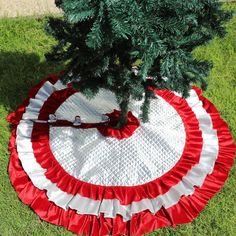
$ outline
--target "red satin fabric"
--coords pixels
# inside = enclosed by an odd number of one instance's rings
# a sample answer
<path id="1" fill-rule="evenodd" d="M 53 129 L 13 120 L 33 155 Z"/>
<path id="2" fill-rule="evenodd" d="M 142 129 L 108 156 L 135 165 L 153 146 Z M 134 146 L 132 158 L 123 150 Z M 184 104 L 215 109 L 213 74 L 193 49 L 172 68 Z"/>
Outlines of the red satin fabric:
<path id="1" fill-rule="evenodd" d="M 122 139 L 131 137 L 134 133 L 136 129 L 140 126 L 140 122 L 138 120 L 132 113 L 133 112 L 128 112 L 127 117 L 127 123 L 122 128 L 118 129 L 114 129 L 110 124 L 110 123 L 117 122 L 120 116 L 120 111 L 116 110 L 115 110 L 111 113 L 107 113 L 106 115 L 110 118 L 110 122 L 105 126 L 104 125 L 97 127 L 97 128 L 102 135 L 106 137 L 111 137 L 119 139 L 117 140 L 122 140 Z"/>
<path id="2" fill-rule="evenodd" d="M 183 153 L 180 159 L 174 167 L 161 177 L 142 185 L 134 186 L 104 186 L 91 184 L 77 179 L 67 173 L 60 165 L 55 158 L 50 148 L 49 137 L 49 128 L 48 124 L 36 123 L 34 124 L 32 134 L 32 145 L 37 162 L 45 169 L 48 169 L 45 173 L 46 177 L 52 182 L 57 184 L 60 189 L 72 195 L 78 194 L 95 200 L 110 199 L 118 198 L 122 205 L 127 205 L 135 201 L 139 201 L 146 198 L 155 198 L 160 195 L 166 193 L 172 186 L 177 184 L 187 173 L 191 168 L 199 162 L 199 160 L 202 148 L 202 136 L 197 119 L 195 115 L 185 100 L 168 91 L 161 90 L 156 92 L 176 109 L 183 121 L 186 132 L 186 141 Z M 49 115 L 54 113 L 63 102 L 70 96 L 76 92 L 72 89 L 67 89 L 56 91 L 52 94 L 44 104 L 40 112 L 39 117 L 40 120 L 47 120 Z"/>
<path id="3" fill-rule="evenodd" d="M 116 219 L 105 219 L 102 214 L 99 218 L 95 216 L 77 214 L 74 210 L 70 210 L 66 211 L 49 201 L 46 195 L 46 192 L 38 189 L 32 184 L 29 178 L 23 169 L 19 160 L 15 145 L 16 129 L 13 130 L 9 145 L 9 151 L 11 154 L 9 168 L 9 173 L 12 184 L 17 192 L 19 197 L 24 203 L 28 205 L 38 214 L 40 218 L 54 224 L 60 225 L 75 233 L 96 236 L 108 235 L 109 233 L 113 235 L 127 234 L 128 235 L 141 235 L 152 231 L 158 228 L 191 222 L 205 207 L 207 203 L 222 187 L 227 178 L 235 156 L 236 147 L 233 140 L 227 125 L 221 118 L 214 105 L 201 95 L 201 90 L 194 88 L 203 103 L 204 107 L 211 116 L 214 127 L 217 131 L 219 142 L 219 154 L 213 172 L 206 178 L 202 187 L 196 188 L 194 194 L 190 196 L 185 196 L 180 199 L 179 203 L 168 209 L 163 208 L 154 215 L 147 211 L 135 214 L 130 221 L 124 223 L 119 215 Z M 35 95 L 45 81 L 43 81 L 32 89 L 27 99 L 23 103 L 16 112 L 12 113 L 8 116 L 8 121 L 14 125 L 18 124 L 26 107 L 29 103 L 29 99 Z M 41 140 L 49 137 L 44 135 L 46 130 L 42 130 L 42 135 L 39 135 Z M 52 76 L 48 79 L 53 83 L 59 78 Z M 143 189 L 136 187 L 137 193 L 142 193 Z M 157 187 L 153 185 L 148 190 Z M 164 94 L 165 91 L 158 91 Z M 130 194 L 136 194 L 134 192 Z"/>
<path id="4" fill-rule="evenodd" d="M 97 128 L 100 133 L 104 136 L 107 137 L 111 137 L 115 138 L 119 140 L 131 137 L 135 131 L 140 125 L 140 124 L 137 118 L 130 112 L 128 113 L 127 117 L 127 121 L 126 125 L 119 129 L 116 129 L 112 127 L 112 123 L 114 123 L 118 121 L 120 115 L 120 111 L 114 110 L 113 112 L 105 114 L 110 120 L 105 122 L 95 123 L 82 123 L 79 125 L 74 125 L 74 123 L 66 120 L 56 120 L 56 121 L 52 123 L 48 123 L 48 125 L 55 127 L 72 127 L 78 129 L 84 129 Z"/>
<path id="5" fill-rule="evenodd" d="M 78 234 L 82 234 L 94 236 L 113 235 L 120 235 L 122 234 L 138 236 L 166 226 L 173 226 L 180 224 L 191 222 L 205 207 L 207 203 L 222 187 L 228 175 L 234 160 L 236 148 L 228 127 L 226 123 L 221 118 L 214 105 L 205 98 L 201 96 L 198 89 L 199 95 L 204 107 L 211 116 L 214 128 L 217 132 L 219 140 L 219 154 L 213 172 L 206 178 L 202 187 L 196 188 L 194 194 L 190 196 L 185 196 L 180 199 L 179 203 L 168 209 L 163 208 L 154 215 L 147 211 L 142 212 L 134 215 L 131 220 L 124 223 L 119 215 L 116 219 L 105 219 L 102 214 L 99 218 L 89 215 L 79 215 L 73 210 L 66 211 L 49 201 L 45 192 L 34 187 L 30 180 L 24 171 L 18 158 L 15 143 L 16 134 L 14 129 L 9 144 L 9 150 L 11 154 L 9 169 L 9 173 L 11 181 L 21 200 L 28 205 L 38 214 L 40 218 L 53 224 L 60 225 L 73 232 Z"/>

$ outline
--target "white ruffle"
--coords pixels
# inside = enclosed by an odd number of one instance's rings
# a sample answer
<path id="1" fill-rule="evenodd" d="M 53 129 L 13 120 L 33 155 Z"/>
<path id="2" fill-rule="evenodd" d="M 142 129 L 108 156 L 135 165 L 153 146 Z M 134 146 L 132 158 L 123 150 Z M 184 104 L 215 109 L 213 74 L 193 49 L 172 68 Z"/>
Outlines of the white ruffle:
<path id="1" fill-rule="evenodd" d="M 218 153 L 218 140 L 216 131 L 213 128 L 211 118 L 203 108 L 195 91 L 191 90 L 191 96 L 186 100 L 199 120 L 201 130 L 202 130 L 204 143 L 199 164 L 195 165 L 182 180 L 178 184 L 174 186 L 165 194 L 153 199 L 146 199 L 126 205 L 121 205 L 117 199 L 97 201 L 82 196 L 78 194 L 75 196 L 62 191 L 56 185 L 46 178 L 45 174 L 46 170 L 41 167 L 37 162 L 33 153 L 31 141 L 31 136 L 33 121 L 28 119 L 35 116 L 36 120 L 38 115 L 32 116 L 28 116 L 28 111 L 29 111 L 37 115 L 39 111 L 43 102 L 40 101 L 46 101 L 56 88 L 48 82 L 48 83 L 42 86 L 37 95 L 40 93 L 39 100 L 37 103 L 33 98 L 31 104 L 35 109 L 27 108 L 24 118 L 17 127 L 17 137 L 16 139 L 18 155 L 24 169 L 30 178 L 33 184 L 38 188 L 42 190 L 47 190 L 47 195 L 51 201 L 60 207 L 67 209 L 69 208 L 74 209 L 80 214 L 89 214 L 99 216 L 102 212 L 106 218 L 115 218 L 117 214 L 121 215 L 125 221 L 130 220 L 133 214 L 146 210 L 150 210 L 152 213 L 156 213 L 162 206 L 169 208 L 178 202 L 181 196 L 186 195 L 190 195 L 194 193 L 194 187 L 202 185 L 205 178 L 213 169 Z M 51 90 L 45 89 L 48 85 L 52 86 Z"/>

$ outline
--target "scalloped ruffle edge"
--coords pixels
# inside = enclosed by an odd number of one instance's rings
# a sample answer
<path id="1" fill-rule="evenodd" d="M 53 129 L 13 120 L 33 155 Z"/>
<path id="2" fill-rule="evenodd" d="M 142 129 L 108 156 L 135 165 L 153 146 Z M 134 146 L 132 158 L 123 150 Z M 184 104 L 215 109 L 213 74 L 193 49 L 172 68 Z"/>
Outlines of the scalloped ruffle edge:
<path id="1" fill-rule="evenodd" d="M 205 207 L 207 203 L 222 187 L 228 176 L 230 170 L 233 163 L 236 149 L 235 145 L 227 125 L 220 117 L 218 112 L 212 103 L 200 95 L 198 90 L 198 94 L 203 104 L 204 108 L 208 111 L 212 118 L 214 128 L 217 129 L 220 147 L 218 157 L 215 164 L 214 169 L 211 174 L 207 176 L 202 187 L 196 188 L 194 194 L 190 196 L 183 196 L 177 204 L 167 209 L 162 208 L 154 215 L 147 211 L 142 212 L 134 215 L 130 221 L 124 223 L 120 215 L 115 219 L 107 219 L 102 216 L 98 217 L 89 215 L 79 215 L 73 210 L 64 210 L 48 200 L 46 192 L 38 189 L 32 184 L 29 178 L 23 169 L 17 155 L 15 144 L 15 139 L 16 135 L 14 129 L 9 144 L 9 150 L 11 153 L 9 168 L 10 179 L 21 200 L 28 205 L 38 214 L 40 218 L 53 224 L 60 225 L 73 232 L 79 234 L 94 235 L 107 235 L 110 233 L 113 235 L 125 234 L 130 235 L 141 235 L 152 231 L 158 228 L 191 222 Z"/>
<path id="2" fill-rule="evenodd" d="M 45 170 L 42 174 L 44 175 L 61 189 L 66 192 L 73 195 L 80 194 L 85 197 L 91 198 L 95 200 L 110 199 L 118 199 L 122 205 L 130 204 L 133 202 L 137 202 L 143 199 L 152 199 L 167 192 L 172 187 L 180 181 L 192 167 L 198 162 L 202 146 L 201 132 L 199 130 L 198 123 L 193 113 L 184 100 L 182 100 L 180 105 L 179 100 L 180 98 L 174 99 L 175 95 L 173 93 L 165 95 L 176 107 L 180 106 L 185 108 L 181 115 L 189 132 L 187 136 L 188 143 L 186 145 L 183 156 L 176 166 L 160 178 L 146 184 L 142 185 L 127 187 L 120 187 L 118 186 L 114 187 L 93 185 L 76 179 L 65 172 L 53 156 L 50 150 L 48 139 L 45 130 L 49 127 L 42 124 L 35 124 L 34 127 L 37 132 L 33 136 L 33 142 L 34 150 L 39 150 L 34 153 L 38 161 Z M 49 113 L 53 113 L 64 100 L 75 92 L 68 89 L 54 92 L 44 104 L 39 115 L 39 119 L 47 119 Z M 192 190 L 194 184 L 186 182 L 182 189 L 188 185 L 192 185 L 188 188 Z M 158 207 L 153 207 L 153 212 L 161 207 L 159 202 Z M 183 194 L 182 192 L 178 194 L 179 198 Z M 146 204 L 144 208 L 148 206 L 153 204 Z M 37 176 L 39 176 L 38 169 L 37 171 Z M 40 140 L 39 140 L 35 137 L 40 137 Z M 168 202 L 167 198 L 164 202 Z M 129 192 L 128 197 L 127 192 Z"/>

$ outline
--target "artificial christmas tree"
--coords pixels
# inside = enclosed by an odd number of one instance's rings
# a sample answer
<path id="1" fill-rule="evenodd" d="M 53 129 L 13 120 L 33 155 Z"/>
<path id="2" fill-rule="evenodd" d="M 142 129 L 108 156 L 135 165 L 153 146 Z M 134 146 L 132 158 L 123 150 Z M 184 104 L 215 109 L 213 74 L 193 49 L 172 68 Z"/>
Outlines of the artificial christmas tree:
<path id="1" fill-rule="evenodd" d="M 224 36 L 223 24 L 231 15 L 223 11 L 218 1 L 110 1 L 90 1 L 60 0 L 55 2 L 64 12 L 64 17 L 58 19 L 50 18 L 46 26 L 47 31 L 57 39 L 58 43 L 46 57 L 51 60 L 67 62 L 66 70 L 57 75 L 51 75 L 31 90 L 29 96 L 17 110 L 8 116 L 8 120 L 14 127 L 9 146 L 11 154 L 9 172 L 12 183 L 22 201 L 29 206 L 44 220 L 64 227 L 78 234 L 93 235 L 141 235 L 159 228 L 190 222 L 203 210 L 207 203 L 222 187 L 233 163 L 236 148 L 227 125 L 221 118 L 213 104 L 203 97 L 200 89 L 191 85 L 199 82 L 202 88 L 206 87 L 205 78 L 211 67 L 210 63 L 194 59 L 191 53 L 194 48 L 207 42 L 215 36 Z"/>
<path id="2" fill-rule="evenodd" d="M 175 1 L 171 0 L 163 1 L 156 0 L 150 1 L 92 1 L 58 0 L 56 5 L 64 11 L 64 19 L 49 19 L 47 27 L 48 33 L 57 39 L 58 43 L 48 58 L 57 61 L 69 61 L 65 74 L 60 79 L 65 83 L 73 81 L 74 86 L 79 88 L 82 93 L 89 97 L 94 97 L 101 87 L 115 92 L 121 111 L 121 123 L 117 127 L 124 125 L 130 99 L 140 100 L 145 96 L 142 108 L 142 120 L 147 122 L 150 100 L 153 96 L 148 87 L 152 87 L 160 89 L 167 89 L 179 92 L 186 98 L 192 83 L 200 82 L 202 89 L 206 87 L 205 79 L 212 65 L 206 61 L 199 61 L 193 58 L 191 52 L 198 46 L 205 44 L 215 36 L 222 36 L 226 33 L 222 24 L 230 18 L 231 14 L 222 10 L 219 1 Z M 131 68 L 140 58 L 142 62 L 136 72 Z"/>

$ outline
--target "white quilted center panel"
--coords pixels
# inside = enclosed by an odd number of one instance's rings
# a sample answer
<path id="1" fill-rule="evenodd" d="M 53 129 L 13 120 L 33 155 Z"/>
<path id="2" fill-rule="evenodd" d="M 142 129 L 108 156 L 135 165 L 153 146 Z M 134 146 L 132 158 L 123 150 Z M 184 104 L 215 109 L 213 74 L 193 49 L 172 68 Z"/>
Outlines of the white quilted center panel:
<path id="1" fill-rule="evenodd" d="M 143 123 L 130 138 L 121 140 L 104 137 L 95 129 L 76 129 L 69 127 L 50 127 L 50 143 L 51 149 L 55 157 L 60 164 L 68 173 L 76 178 L 93 184 L 111 186 L 133 186 L 143 184 L 153 180 L 161 176 L 167 172 L 177 163 L 181 156 L 184 148 L 186 135 L 184 126 L 182 121 L 176 110 L 163 99 L 159 97 L 151 102 L 150 117 L 149 123 Z M 73 120 L 76 115 L 80 115 L 83 122 L 95 122 L 99 121 L 102 114 L 118 109 L 114 95 L 108 91 L 102 90 L 93 100 L 89 101 L 79 93 L 74 94 L 63 103 L 58 109 L 56 113 L 58 117 L 69 120 Z M 136 117 L 139 113 L 139 109 L 141 102 L 133 102 L 129 108 Z"/>

